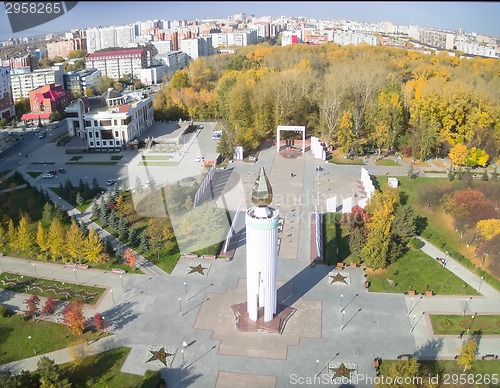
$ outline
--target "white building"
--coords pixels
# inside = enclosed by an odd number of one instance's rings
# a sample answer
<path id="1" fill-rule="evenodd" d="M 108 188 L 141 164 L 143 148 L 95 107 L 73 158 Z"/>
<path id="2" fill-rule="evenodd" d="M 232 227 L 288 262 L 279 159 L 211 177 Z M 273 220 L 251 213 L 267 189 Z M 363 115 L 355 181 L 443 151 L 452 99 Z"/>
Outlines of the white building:
<path id="1" fill-rule="evenodd" d="M 187 54 L 181 51 L 173 51 L 158 57 L 154 59 L 155 65 L 166 66 L 168 67 L 168 73 L 174 73 L 179 70 L 187 66 L 188 61 Z"/>
<path id="2" fill-rule="evenodd" d="M 0 119 L 9 119 L 15 116 L 15 108 L 12 94 L 11 83 L 11 71 L 10 67 L 0 67 Z"/>
<path id="3" fill-rule="evenodd" d="M 140 81 L 145 85 L 150 85 L 157 84 L 161 83 L 165 75 L 170 74 L 170 70 L 169 66 L 163 65 L 158 66 L 154 66 L 146 69 L 140 69 Z"/>
<path id="4" fill-rule="evenodd" d="M 139 136 L 154 123 L 153 97 L 142 98 L 139 94 L 131 94 L 123 95 L 111 88 L 101 97 L 81 97 L 64 109 L 68 116 L 68 136 L 77 136 L 86 141 L 89 150 L 100 151 L 116 150 L 125 148 L 128 143 Z"/>
<path id="5" fill-rule="evenodd" d="M 29 98 L 29 92 L 47 84 L 63 84 L 64 65 L 60 64 L 58 64 L 46 69 L 39 69 L 29 72 L 29 68 L 19 69 L 14 69 L 11 74 L 13 99 L 17 100 L 21 98 Z"/>
<path id="6" fill-rule="evenodd" d="M 119 79 L 127 74 L 131 74 L 138 79 L 141 75 L 140 70 L 150 67 L 151 63 L 151 59 L 149 50 L 143 46 L 138 48 L 133 48 L 111 51 L 87 54 L 86 59 L 86 69 L 94 68 L 100 70 L 103 75 L 104 74 L 113 79 Z"/>
<path id="7" fill-rule="evenodd" d="M 172 51 L 173 49 L 172 41 L 170 40 L 167 40 L 163 41 L 151 41 L 150 44 L 154 47 L 151 47 L 152 56 L 155 57 L 164 55 Z"/>
<path id="8" fill-rule="evenodd" d="M 121 26 L 100 27 L 90 28 L 86 30 L 87 46 L 87 53 L 93 53 L 99 50 L 115 47 L 121 47 L 125 48 L 137 46 L 136 41 L 136 31 L 133 25 L 123 25 Z"/>
<path id="9" fill-rule="evenodd" d="M 181 51 L 187 54 L 189 60 L 194 60 L 202 56 L 207 56 L 212 55 L 213 51 L 211 37 L 201 37 L 189 39 L 183 39 L 181 42 Z"/>
<path id="10" fill-rule="evenodd" d="M 354 32 L 346 31 L 348 32 L 340 31 L 334 31 L 333 42 L 342 45 L 358 45 L 362 43 L 366 43 L 370 45 L 377 45 L 377 40 L 376 36 L 368 33 L 358 32 Z"/>
<path id="11" fill-rule="evenodd" d="M 247 295 L 247 310 L 250 320 L 257 321 L 259 308 L 264 308 L 264 322 L 270 322 L 276 313 L 277 305 L 277 278 L 278 234 L 279 215 L 278 211 L 268 206 L 272 200 L 272 188 L 262 166 L 252 193 L 252 200 L 255 205 L 246 211 L 246 241 Z"/>

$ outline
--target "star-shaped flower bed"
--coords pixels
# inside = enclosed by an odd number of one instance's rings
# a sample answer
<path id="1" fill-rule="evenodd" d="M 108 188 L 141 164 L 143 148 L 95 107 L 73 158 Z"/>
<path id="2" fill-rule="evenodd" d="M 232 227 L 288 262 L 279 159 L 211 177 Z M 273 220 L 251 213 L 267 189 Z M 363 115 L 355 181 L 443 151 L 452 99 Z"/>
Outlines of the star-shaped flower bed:
<path id="1" fill-rule="evenodd" d="M 188 276 L 190 274 L 198 273 L 204 276 L 207 276 L 210 269 L 210 264 L 206 264 L 204 265 L 200 263 L 199 263 L 195 265 L 188 266 L 187 271 Z"/>
<path id="2" fill-rule="evenodd" d="M 353 363 L 345 362 L 338 362 L 330 361 L 328 368 L 328 373 L 331 379 L 334 384 L 357 384 L 357 365 Z"/>
<path id="3" fill-rule="evenodd" d="M 176 353 L 177 349 L 173 347 L 161 346 L 151 346 L 145 358 L 145 363 L 150 363 L 157 366 L 162 367 L 170 367 L 172 363 Z"/>
<path id="4" fill-rule="evenodd" d="M 329 273 L 328 280 L 329 284 L 338 283 L 344 284 L 346 285 L 350 285 L 350 274 L 347 272 L 343 272 L 333 271 Z"/>

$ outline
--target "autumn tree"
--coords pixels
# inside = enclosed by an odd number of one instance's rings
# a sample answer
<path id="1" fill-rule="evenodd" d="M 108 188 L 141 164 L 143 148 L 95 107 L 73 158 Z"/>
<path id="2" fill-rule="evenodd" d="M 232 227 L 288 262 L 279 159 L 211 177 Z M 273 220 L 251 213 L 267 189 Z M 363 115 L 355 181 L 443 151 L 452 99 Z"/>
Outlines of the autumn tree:
<path id="1" fill-rule="evenodd" d="M 32 319 L 35 320 L 39 312 L 38 310 L 38 306 L 40 302 L 39 298 L 36 294 L 32 294 L 30 297 L 24 300 L 24 304 L 26 305 L 26 310 L 24 311 L 24 315 L 26 319 L 34 318 Z"/>
<path id="2" fill-rule="evenodd" d="M 41 310 L 41 314 L 45 316 L 54 314 L 57 306 L 57 301 L 54 299 L 50 297 L 48 297 L 42 309 Z"/>
<path id="3" fill-rule="evenodd" d="M 482 240 L 491 240 L 496 236 L 500 234 L 500 219 L 484 219 L 486 220 L 481 220 L 477 222 L 476 227 L 476 232 Z"/>
<path id="4" fill-rule="evenodd" d="M 485 152 L 487 151 L 474 147 L 472 147 L 469 152 L 468 155 L 466 163 L 468 167 L 469 166 L 473 167 L 486 165 L 489 159 L 489 155 Z"/>
<path id="5" fill-rule="evenodd" d="M 71 225 L 66 235 L 66 251 L 71 258 L 81 262 L 82 253 L 84 245 L 85 240 L 85 236 L 77 222 L 73 219 Z"/>
<path id="6" fill-rule="evenodd" d="M 101 262 L 103 258 L 104 246 L 100 238 L 93 228 L 90 228 L 89 234 L 85 240 L 82 251 L 84 256 L 86 260 L 93 263 L 97 263 Z"/>
<path id="7" fill-rule="evenodd" d="M 476 359 L 477 344 L 475 339 L 470 339 L 465 341 L 462 346 L 459 354 L 457 360 L 457 364 L 464 367 L 464 373 L 468 368 L 469 370 Z"/>
<path id="8" fill-rule="evenodd" d="M 19 246 L 17 237 L 17 233 L 13 220 L 9 218 L 7 225 L 7 238 L 9 247 L 14 250 L 19 251 Z"/>
<path id="9" fill-rule="evenodd" d="M 35 243 L 35 238 L 30 225 L 29 218 L 27 214 L 23 214 L 20 219 L 19 224 L 17 230 L 17 236 L 18 242 L 17 244 L 20 251 L 25 254 L 31 254 Z"/>
<path id="10" fill-rule="evenodd" d="M 396 378 L 401 379 L 401 381 L 411 381 L 419 375 L 420 371 L 420 366 L 416 358 L 411 358 L 402 362 L 393 363 L 388 367 L 387 372 L 384 376 L 386 381 L 395 381 Z M 398 387 L 405 387 L 408 385 L 398 385 Z"/>
<path id="11" fill-rule="evenodd" d="M 47 239 L 47 234 L 44 227 L 43 226 L 41 221 L 39 221 L 38 224 L 36 238 L 36 242 L 41 252 L 41 257 L 45 259 L 46 259 L 49 247 Z"/>
<path id="12" fill-rule="evenodd" d="M 108 323 L 100 313 L 96 313 L 93 318 L 93 323 L 96 330 L 101 334 L 105 332 L 107 327 L 108 327 Z"/>
<path id="13" fill-rule="evenodd" d="M 388 262 L 388 257 L 389 245 L 391 240 L 390 236 L 391 226 L 395 216 L 394 212 L 400 201 L 399 190 L 395 188 L 385 185 L 382 191 L 375 191 L 375 192 L 366 208 L 371 220 L 366 225 L 368 233 L 365 246 L 361 249 L 360 254 L 361 259 L 371 268 L 383 268 L 387 266 Z"/>
<path id="14" fill-rule="evenodd" d="M 47 238 L 47 244 L 49 248 L 49 251 L 52 256 L 54 260 L 58 257 L 63 257 L 65 250 L 65 234 L 62 226 L 58 218 L 54 218 L 51 223 L 50 226 Z"/>
<path id="15" fill-rule="evenodd" d="M 451 161 L 452 165 L 459 166 L 463 166 L 467 163 L 468 155 L 469 157 L 469 152 L 466 145 L 462 143 L 459 143 L 454 146 L 450 151 L 448 155 Z"/>
<path id="16" fill-rule="evenodd" d="M 63 313 L 63 317 L 64 321 L 68 326 L 73 333 L 78 335 L 82 334 L 84 329 L 85 319 L 83 312 L 83 302 L 79 300 L 75 300 L 77 301 L 69 302 L 65 307 Z"/>
<path id="17" fill-rule="evenodd" d="M 124 253 L 123 258 L 123 259 L 130 267 L 130 268 L 135 270 L 135 264 L 137 260 L 137 255 L 131 248 L 127 248 Z"/>

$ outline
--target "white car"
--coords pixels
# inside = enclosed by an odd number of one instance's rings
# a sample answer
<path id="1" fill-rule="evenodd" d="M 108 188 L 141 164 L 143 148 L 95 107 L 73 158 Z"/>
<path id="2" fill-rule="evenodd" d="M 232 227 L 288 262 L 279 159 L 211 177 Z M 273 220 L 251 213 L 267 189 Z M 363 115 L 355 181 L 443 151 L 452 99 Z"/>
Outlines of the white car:
<path id="1" fill-rule="evenodd" d="M 47 173 L 43 175 L 43 178 L 46 179 L 50 179 L 54 177 L 54 175 L 50 173 Z"/>
<path id="2" fill-rule="evenodd" d="M 204 156 L 200 156 L 200 155 L 196 157 L 195 162 L 200 162 L 204 160 Z"/>

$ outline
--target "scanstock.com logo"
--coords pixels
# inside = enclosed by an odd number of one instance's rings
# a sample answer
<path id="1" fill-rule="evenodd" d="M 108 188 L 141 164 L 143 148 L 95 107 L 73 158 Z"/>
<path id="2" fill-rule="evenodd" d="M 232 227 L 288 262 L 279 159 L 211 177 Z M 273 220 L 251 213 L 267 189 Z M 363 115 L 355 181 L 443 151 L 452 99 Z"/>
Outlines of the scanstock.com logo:
<path id="1" fill-rule="evenodd" d="M 34 1 L 30 2 L 14 1 L 4 1 L 6 11 L 10 24 L 13 33 L 23 31 L 44 24 L 57 18 L 72 10 L 78 3 L 78 1 L 60 1 L 56 2 Z"/>

